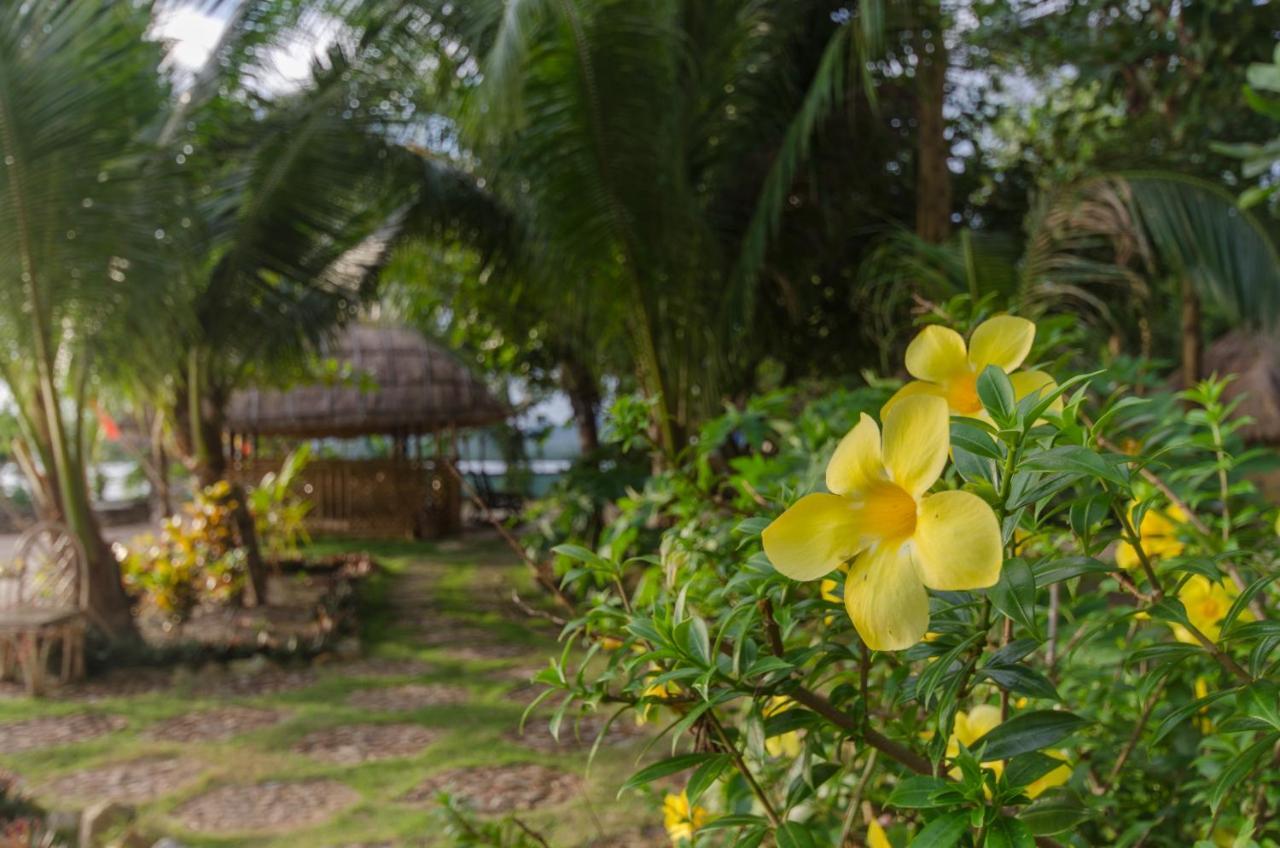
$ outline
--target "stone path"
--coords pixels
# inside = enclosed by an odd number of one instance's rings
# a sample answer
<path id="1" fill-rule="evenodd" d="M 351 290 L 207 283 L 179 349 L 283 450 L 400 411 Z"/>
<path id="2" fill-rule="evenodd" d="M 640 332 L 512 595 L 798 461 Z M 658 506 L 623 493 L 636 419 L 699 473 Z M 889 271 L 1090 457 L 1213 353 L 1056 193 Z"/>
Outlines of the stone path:
<path id="1" fill-rule="evenodd" d="M 52 697 L 63 704 L 53 716 L 45 703 L 34 703 L 23 717 L 20 694 L 0 689 L 0 774 L 9 774 L 50 809 L 68 809 L 103 800 L 135 805 L 151 837 L 216 838 L 247 846 L 445 846 L 438 828 L 421 824 L 443 792 L 481 817 L 516 814 L 536 828 L 550 828 L 557 847 L 656 845 L 664 843 L 647 802 L 645 818 L 623 818 L 589 804 L 612 804 L 617 785 L 631 770 L 631 755 L 601 757 L 615 782 L 605 786 L 596 772 L 583 780 L 585 754 L 604 725 L 604 717 L 565 718 L 559 742 L 551 737 L 544 719 L 529 718 L 522 735 L 516 728 L 523 710 L 542 688 L 528 682 L 555 649 L 543 622 L 532 622 L 509 603 L 510 584 L 519 566 L 492 553 L 505 565 L 467 565 L 472 583 L 461 582 L 459 569 L 425 556 L 407 562 L 386 594 L 387 637 L 405 656 L 319 661 L 308 667 L 281 668 L 262 659 L 186 667 L 117 670 L 65 689 Z M 630 714 L 613 722 L 601 745 L 613 751 L 630 744 L 639 752 L 649 728 L 638 728 Z M 419 823 L 409 833 L 382 827 L 400 816 Z M 342 826 L 342 838 L 325 838 L 326 828 Z M 38 757 L 55 750 L 57 759 Z"/>

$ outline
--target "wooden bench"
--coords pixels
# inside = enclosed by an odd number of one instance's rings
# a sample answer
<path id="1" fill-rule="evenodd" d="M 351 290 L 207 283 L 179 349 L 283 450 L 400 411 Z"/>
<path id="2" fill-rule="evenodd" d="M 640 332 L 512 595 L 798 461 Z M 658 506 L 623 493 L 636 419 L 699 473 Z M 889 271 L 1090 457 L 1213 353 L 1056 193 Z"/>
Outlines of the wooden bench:
<path id="1" fill-rule="evenodd" d="M 60 678 L 64 683 L 84 675 L 84 645 L 88 599 L 87 561 L 79 541 L 61 525 L 45 522 L 30 528 L 19 539 L 12 562 L 0 562 L 0 679 L 20 676 L 30 695 L 42 693 L 54 647 L 59 648 Z"/>

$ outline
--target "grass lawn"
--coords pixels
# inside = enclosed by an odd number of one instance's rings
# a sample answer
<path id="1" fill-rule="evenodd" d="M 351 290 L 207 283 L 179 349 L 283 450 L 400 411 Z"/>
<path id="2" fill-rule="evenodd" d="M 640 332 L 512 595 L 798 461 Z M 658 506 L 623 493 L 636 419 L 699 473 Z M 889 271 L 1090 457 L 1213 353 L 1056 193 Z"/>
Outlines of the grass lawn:
<path id="1" fill-rule="evenodd" d="M 169 770 L 137 805 L 140 829 L 151 836 L 170 835 L 191 846 L 449 845 L 435 801 L 399 801 L 431 775 L 472 767 L 536 764 L 580 779 L 563 778 L 560 794 L 514 814 L 554 846 L 657 845 L 637 833 L 655 820 L 653 802 L 633 796 L 616 801 L 616 789 L 644 752 L 644 738 L 632 737 L 603 746 L 588 775 L 585 767 L 590 738 L 581 746 L 531 745 L 513 736 L 532 691 L 520 681 L 556 650 L 555 635 L 544 623 L 521 616 L 509 599 L 513 587 L 527 600 L 537 597 L 526 571 L 496 537 L 486 534 L 443 543 L 320 543 L 316 554 L 364 548 L 385 568 L 361 587 L 366 658 L 349 662 L 317 663 L 282 685 L 268 674 L 259 688 L 252 677 L 230 692 L 215 685 L 217 676 L 251 672 L 244 663 L 232 672 L 208 667 L 164 676 L 162 685 L 132 695 L 108 691 L 105 698 L 0 699 L 0 724 L 89 713 L 119 717 L 110 732 L 69 743 L 0 751 L 0 766 L 18 774 L 28 792 L 49 809 L 75 809 L 97 798 L 74 797 L 78 784 L 67 776 L 151 757 Z M 298 790 L 306 802 L 330 792 L 338 797 L 324 822 L 291 827 L 287 821 L 238 831 L 235 802 L 223 813 L 208 795 L 226 787 L 322 780 Z M 294 749 L 320 731 L 388 724 L 417 737 L 412 750 L 381 761 L 357 762 L 360 753 L 338 746 L 337 762 Z M 262 720 L 227 739 L 181 738 L 164 722 L 203 710 L 223 710 L 231 705 Z M 387 704 L 356 692 L 413 685 L 402 704 Z M 197 830 L 190 826 L 195 807 L 220 823 Z M 546 735 L 546 724 L 534 719 L 525 733 Z M 251 806 L 270 794 L 261 786 L 250 793 Z"/>

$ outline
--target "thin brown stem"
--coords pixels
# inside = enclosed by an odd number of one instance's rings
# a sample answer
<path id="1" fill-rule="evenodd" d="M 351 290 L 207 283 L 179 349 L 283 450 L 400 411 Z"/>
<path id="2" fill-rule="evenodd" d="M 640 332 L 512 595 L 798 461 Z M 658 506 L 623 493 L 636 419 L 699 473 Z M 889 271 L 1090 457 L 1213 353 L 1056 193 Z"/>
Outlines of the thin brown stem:
<path id="1" fill-rule="evenodd" d="M 775 829 L 782 825 L 782 820 L 765 791 L 756 780 L 737 747 L 729 739 L 723 726 L 713 710 L 708 709 L 704 714 L 719 738 L 727 753 L 731 758 L 735 766 L 761 804 Z"/>
<path id="2" fill-rule="evenodd" d="M 1162 680 L 1148 698 L 1128 740 L 1117 759 L 1111 771 L 1106 779 L 1097 790 L 1097 794 L 1104 795 L 1116 782 L 1129 758 L 1135 749 L 1155 707 L 1165 687 L 1167 680 Z"/>

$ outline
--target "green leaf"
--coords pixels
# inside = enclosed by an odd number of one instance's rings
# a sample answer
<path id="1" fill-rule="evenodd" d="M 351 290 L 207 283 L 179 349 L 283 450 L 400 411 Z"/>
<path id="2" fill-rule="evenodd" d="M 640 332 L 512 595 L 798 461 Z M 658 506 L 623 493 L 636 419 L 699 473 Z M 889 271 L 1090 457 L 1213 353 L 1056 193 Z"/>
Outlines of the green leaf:
<path id="1" fill-rule="evenodd" d="M 1071 830 L 1089 818 L 1089 813 L 1074 796 L 1065 795 L 1044 799 L 1020 811 L 1020 819 L 1035 836 L 1049 836 Z"/>
<path id="2" fill-rule="evenodd" d="M 991 459 L 1003 459 L 1002 455 L 994 440 L 983 430 L 975 426 L 956 419 L 951 423 L 951 445 L 955 448 L 960 448 L 976 456 Z"/>
<path id="3" fill-rule="evenodd" d="M 1035 614 L 1036 583 L 1030 567 L 1023 558 L 1014 558 L 1005 561 L 998 583 L 988 590 L 988 596 L 997 610 L 1034 634 L 1038 632 L 1036 627 Z"/>
<path id="4" fill-rule="evenodd" d="M 1000 816 L 992 824 L 987 833 L 985 848 L 1035 848 L 1035 838 L 1028 826 L 1017 819 L 1007 816 Z"/>
<path id="5" fill-rule="evenodd" d="M 997 423 L 1013 423 L 1016 411 L 1016 397 L 1009 378 L 1003 370 L 993 365 L 988 365 L 979 376 L 976 385 L 978 395 L 984 407 Z"/>
<path id="6" fill-rule="evenodd" d="M 817 848 L 817 844 L 807 826 L 797 822 L 787 822 L 776 831 L 775 836 L 777 848 Z"/>
<path id="7" fill-rule="evenodd" d="M 713 753 L 695 753 L 675 756 L 649 766 L 635 773 L 624 782 L 618 792 L 619 797 L 627 790 L 637 788 L 660 778 L 694 767 L 724 755 Z"/>
<path id="8" fill-rule="evenodd" d="M 1238 708 L 1251 717 L 1261 720 L 1276 730 L 1280 730 L 1280 684 L 1269 680 L 1259 680 L 1242 690 L 1237 697 Z"/>
<path id="9" fill-rule="evenodd" d="M 1222 698 L 1235 692 L 1234 688 L 1211 693 L 1203 698 L 1196 699 L 1178 707 L 1165 716 L 1156 730 L 1152 740 L 1152 745 L 1158 744 L 1164 737 L 1184 721 L 1204 707 L 1209 705 Z"/>
<path id="10" fill-rule="evenodd" d="M 1042 749 L 1054 744 L 1086 724 L 1085 720 L 1071 713 L 1062 711 L 1041 710 L 1018 715 L 994 728 L 969 747 L 976 751 L 981 750 L 983 761 L 1006 759 L 1021 754 Z"/>
<path id="11" fill-rule="evenodd" d="M 1238 788 L 1254 769 L 1262 757 L 1270 755 L 1277 738 L 1276 734 L 1269 734 L 1248 748 L 1239 755 L 1231 758 L 1211 788 L 1209 798 L 1210 807 L 1215 813 L 1220 805 L 1230 794 L 1232 790 Z"/>
<path id="12" fill-rule="evenodd" d="M 949 782 L 940 778 L 929 776 L 912 776 L 898 783 L 886 802 L 888 806 L 904 809 L 928 809 L 946 805 L 935 800 L 938 794 L 951 788 Z"/>
<path id="13" fill-rule="evenodd" d="M 1063 445 L 1026 456 L 1022 464 L 1023 469 L 1053 472 L 1072 472 L 1114 483 L 1120 486 L 1128 486 L 1127 475 L 1113 462 L 1102 455 L 1082 446 L 1074 445 Z"/>
<path id="14" fill-rule="evenodd" d="M 989 664 L 981 670 L 981 674 L 994 682 L 1001 688 L 1011 692 L 1027 695 L 1031 697 L 1051 699 L 1057 701 L 1060 697 L 1052 682 L 1042 673 L 1025 665 L 1017 664 L 1003 665 Z"/>
<path id="15" fill-rule="evenodd" d="M 727 815 L 715 817 L 699 828 L 699 832 L 741 827 L 760 826 L 767 824 L 767 820 L 762 816 L 742 814 Z"/>
<path id="16" fill-rule="evenodd" d="M 1036 585 L 1041 588 L 1089 573 L 1110 573 L 1116 569 L 1091 557 L 1077 556 L 1053 560 L 1045 560 L 1038 563 L 1033 567 Z"/>
<path id="17" fill-rule="evenodd" d="M 686 794 L 691 804 L 695 803 L 708 788 L 717 780 L 721 773 L 732 764 L 732 758 L 727 754 L 719 754 L 701 764 L 690 777 L 686 787 Z"/>
<path id="18" fill-rule="evenodd" d="M 1025 787 L 1062 765 L 1063 761 L 1036 751 L 1016 756 L 1009 761 L 1003 775 L 1006 782 L 1013 787 Z"/>
<path id="19" fill-rule="evenodd" d="M 910 843 L 911 848 L 950 848 L 958 843 L 969 830 L 969 813 L 965 811 L 957 811 L 944 815 L 929 822 Z"/>

